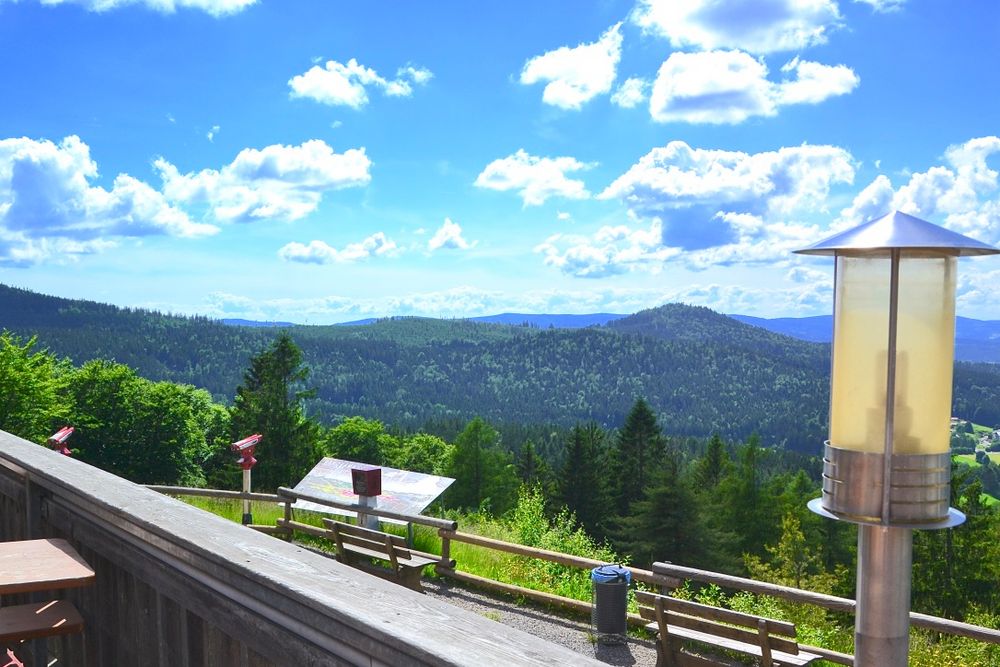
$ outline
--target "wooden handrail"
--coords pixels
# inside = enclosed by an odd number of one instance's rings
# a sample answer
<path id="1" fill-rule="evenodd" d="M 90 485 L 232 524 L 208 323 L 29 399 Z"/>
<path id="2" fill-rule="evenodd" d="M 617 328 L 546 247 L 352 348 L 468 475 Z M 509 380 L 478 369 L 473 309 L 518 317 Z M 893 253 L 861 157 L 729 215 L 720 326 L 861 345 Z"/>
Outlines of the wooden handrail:
<path id="1" fill-rule="evenodd" d="M 277 495 L 283 499 L 301 500 L 335 508 L 342 509 L 371 516 L 376 516 L 428 526 L 440 529 L 454 530 L 458 527 L 456 521 L 418 515 L 410 515 L 357 504 L 336 501 L 313 494 L 303 493 L 287 487 L 280 487 Z"/>
<path id="2" fill-rule="evenodd" d="M 188 487 L 157 485 L 144 485 L 149 489 L 166 495 L 203 497 L 223 499 L 243 499 L 261 502 L 271 502 L 279 504 L 286 500 L 276 494 L 260 493 L 192 487 Z"/>
<path id="3" fill-rule="evenodd" d="M 781 598 L 794 602 L 805 603 L 840 612 L 854 613 L 856 604 L 854 600 L 738 577 L 661 562 L 655 562 L 652 567 L 654 572 L 667 576 L 714 584 L 722 587 Z M 975 625 L 910 611 L 910 621 L 913 626 L 941 633 L 966 637 L 989 643 L 1000 644 L 1000 630 Z"/>

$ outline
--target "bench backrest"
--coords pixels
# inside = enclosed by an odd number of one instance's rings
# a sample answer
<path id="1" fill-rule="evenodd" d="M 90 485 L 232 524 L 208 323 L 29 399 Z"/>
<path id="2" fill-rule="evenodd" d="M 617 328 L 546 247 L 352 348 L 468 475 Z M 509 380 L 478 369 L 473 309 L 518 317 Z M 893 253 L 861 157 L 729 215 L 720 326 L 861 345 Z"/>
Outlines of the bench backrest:
<path id="1" fill-rule="evenodd" d="M 397 568 L 397 559 L 410 559 L 411 554 L 403 537 L 330 519 L 324 517 L 323 522 L 332 531 L 338 552 L 342 552 L 345 544 L 353 545 L 383 554 L 391 562 L 393 567 Z"/>
<path id="2" fill-rule="evenodd" d="M 661 634 L 666 635 L 664 625 L 680 627 L 746 643 L 760 646 L 766 662 L 770 662 L 770 651 L 776 650 L 795 655 L 799 653 L 795 625 L 788 622 L 756 616 L 736 611 L 637 590 L 636 596 L 642 618 L 658 623 Z"/>

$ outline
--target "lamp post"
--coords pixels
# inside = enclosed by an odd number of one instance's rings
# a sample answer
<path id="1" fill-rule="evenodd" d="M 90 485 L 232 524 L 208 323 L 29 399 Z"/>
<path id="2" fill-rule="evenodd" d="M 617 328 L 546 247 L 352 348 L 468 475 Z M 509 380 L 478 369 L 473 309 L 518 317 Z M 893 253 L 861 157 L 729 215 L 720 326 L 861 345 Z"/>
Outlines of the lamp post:
<path id="1" fill-rule="evenodd" d="M 950 421 L 954 346 L 957 257 L 999 253 L 998 249 L 911 216 L 896 211 L 836 235 L 797 253 L 835 256 L 834 304 L 829 441 L 825 444 L 822 497 L 809 502 L 809 509 L 826 517 L 859 524 L 855 636 L 855 666 L 903 667 L 907 665 L 912 561 L 912 529 L 945 529 L 964 522 L 964 514 L 950 507 Z"/>

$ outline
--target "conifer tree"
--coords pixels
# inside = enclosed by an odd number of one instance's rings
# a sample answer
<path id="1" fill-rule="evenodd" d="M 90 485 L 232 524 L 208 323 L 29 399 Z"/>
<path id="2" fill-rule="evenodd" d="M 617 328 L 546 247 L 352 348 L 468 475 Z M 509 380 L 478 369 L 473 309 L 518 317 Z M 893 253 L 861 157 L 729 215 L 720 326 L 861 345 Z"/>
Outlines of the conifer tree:
<path id="1" fill-rule="evenodd" d="M 644 399 L 639 397 L 634 404 L 627 417 L 624 425 L 618 435 L 610 467 L 612 478 L 610 482 L 612 500 L 618 514 L 623 515 L 627 513 L 632 502 L 641 499 L 645 488 L 648 484 L 654 470 L 662 464 L 665 442 L 655 415 Z"/>
<path id="2" fill-rule="evenodd" d="M 601 536 L 604 531 L 603 525 L 608 517 L 605 456 L 603 451 L 606 434 L 600 426 L 593 421 L 584 426 L 578 424 L 572 429 L 566 447 L 564 463 L 560 471 L 558 483 L 559 491 L 559 502 L 575 514 L 580 524 L 592 535 Z"/>
<path id="3" fill-rule="evenodd" d="M 258 463 L 253 472 L 254 488 L 273 490 L 282 485 L 293 486 L 318 460 L 317 446 L 318 426 L 304 415 L 302 404 L 304 399 L 312 396 L 314 392 L 303 387 L 310 370 L 302 363 L 302 352 L 287 332 L 281 332 L 269 347 L 251 359 L 250 367 L 245 373 L 243 382 L 237 390 L 231 414 L 233 440 L 258 432 L 264 436 L 256 451 Z"/>
<path id="4" fill-rule="evenodd" d="M 718 433 L 714 433 L 708 443 L 704 456 L 697 460 L 694 466 L 694 481 L 698 490 L 711 491 L 715 489 L 726 473 L 730 464 L 729 456 L 722 440 Z"/>

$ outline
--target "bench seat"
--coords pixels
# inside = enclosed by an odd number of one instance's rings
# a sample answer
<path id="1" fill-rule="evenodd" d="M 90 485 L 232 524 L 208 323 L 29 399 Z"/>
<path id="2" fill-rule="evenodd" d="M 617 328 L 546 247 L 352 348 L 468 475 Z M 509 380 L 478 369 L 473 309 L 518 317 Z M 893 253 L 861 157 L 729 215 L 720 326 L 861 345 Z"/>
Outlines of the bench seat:
<path id="1" fill-rule="evenodd" d="M 338 560 L 346 564 L 350 564 L 378 576 L 387 576 L 399 583 L 417 591 L 422 591 L 421 578 L 423 568 L 439 561 L 414 554 L 406 547 L 405 541 L 402 537 L 326 518 L 323 522 L 330 531 L 336 546 Z M 366 562 L 371 559 L 386 561 L 389 565 L 388 569 L 374 566 Z"/>

